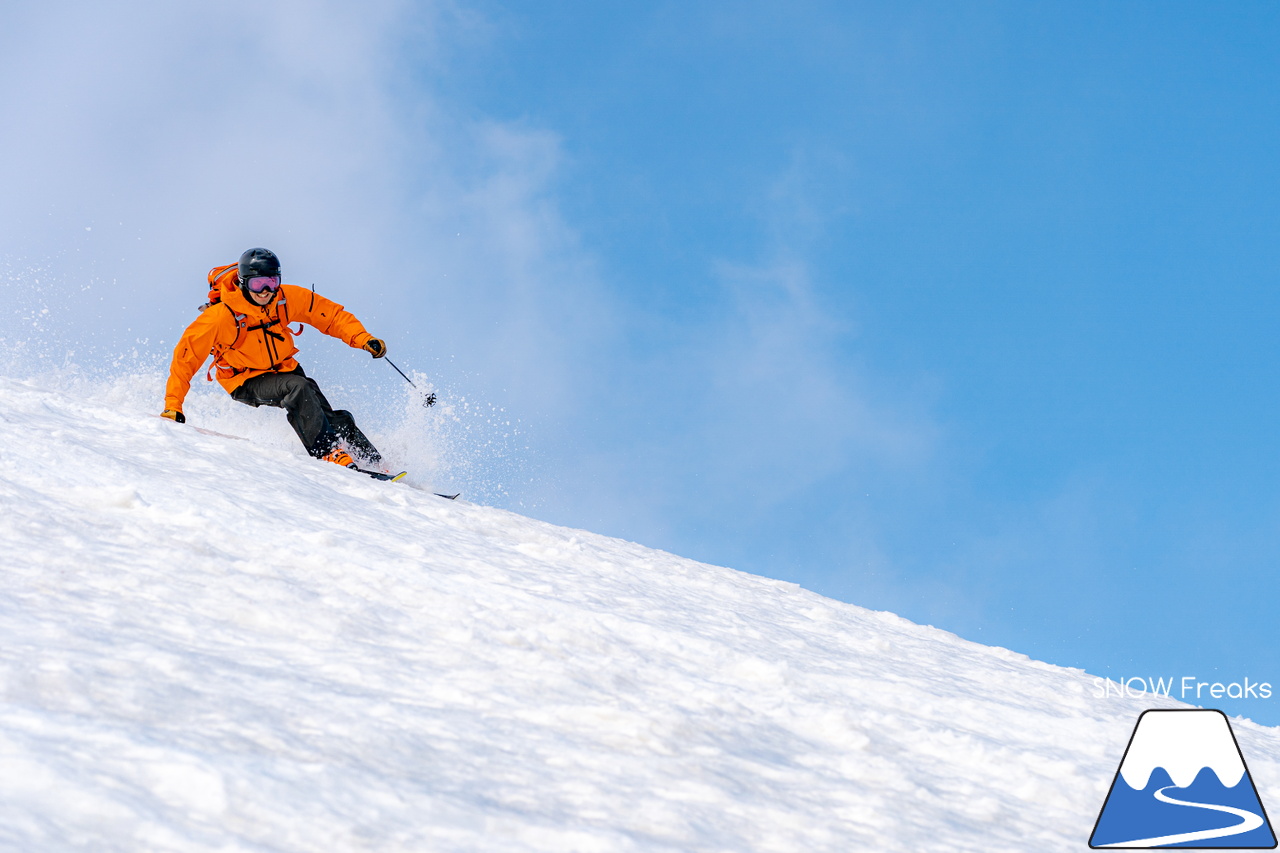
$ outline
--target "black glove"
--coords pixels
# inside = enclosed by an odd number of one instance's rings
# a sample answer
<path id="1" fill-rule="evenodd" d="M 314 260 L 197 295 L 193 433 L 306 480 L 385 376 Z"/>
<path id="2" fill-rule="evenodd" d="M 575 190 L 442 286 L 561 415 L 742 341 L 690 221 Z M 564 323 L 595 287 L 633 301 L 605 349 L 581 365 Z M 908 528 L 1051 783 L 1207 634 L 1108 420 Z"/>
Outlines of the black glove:
<path id="1" fill-rule="evenodd" d="M 185 417 L 182 411 L 178 410 L 167 409 L 162 412 L 161 417 L 175 421 L 177 423 L 185 423 L 186 421 Z"/>
<path id="2" fill-rule="evenodd" d="M 387 348 L 383 340 L 376 338 L 371 338 L 362 347 L 367 351 L 376 359 L 384 357 L 387 352 Z"/>

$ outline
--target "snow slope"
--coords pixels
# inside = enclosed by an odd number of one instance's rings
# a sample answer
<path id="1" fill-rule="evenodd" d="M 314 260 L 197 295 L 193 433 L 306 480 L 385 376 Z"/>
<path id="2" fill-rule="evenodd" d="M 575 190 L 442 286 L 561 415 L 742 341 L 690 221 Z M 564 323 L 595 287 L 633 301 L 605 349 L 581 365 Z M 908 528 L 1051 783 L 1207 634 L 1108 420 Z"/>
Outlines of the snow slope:
<path id="1" fill-rule="evenodd" d="M 1096 698 L 1091 677 L 762 578 L 390 484 L 309 460 L 280 437 L 279 412 L 243 410 L 273 431 L 271 440 L 239 441 L 203 435 L 101 393 L 75 397 L 0 377 L 0 850 L 180 851 L 1082 851 L 1140 710 L 1176 702 Z M 1235 729 L 1264 802 L 1280 809 L 1280 731 L 1235 720 Z"/>

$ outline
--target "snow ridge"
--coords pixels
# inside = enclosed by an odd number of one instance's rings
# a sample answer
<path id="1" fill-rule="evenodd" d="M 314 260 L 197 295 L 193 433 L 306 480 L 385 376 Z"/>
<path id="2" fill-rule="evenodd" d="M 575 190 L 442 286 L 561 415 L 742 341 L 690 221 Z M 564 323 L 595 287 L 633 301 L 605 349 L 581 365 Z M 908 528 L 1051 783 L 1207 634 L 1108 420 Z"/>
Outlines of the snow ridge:
<path id="1" fill-rule="evenodd" d="M 1046 851 L 1083 849 L 1138 712 L 1148 707 L 1180 707 L 1170 700 L 1097 699 L 1090 677 L 758 577 L 368 478 L 305 458 L 285 440 L 234 441 L 197 433 L 101 395 L 66 396 L 39 382 L 0 380 L 0 850 L 189 851 Z M 1264 799 L 1280 799 L 1280 732 L 1239 721 L 1234 725 Z"/>

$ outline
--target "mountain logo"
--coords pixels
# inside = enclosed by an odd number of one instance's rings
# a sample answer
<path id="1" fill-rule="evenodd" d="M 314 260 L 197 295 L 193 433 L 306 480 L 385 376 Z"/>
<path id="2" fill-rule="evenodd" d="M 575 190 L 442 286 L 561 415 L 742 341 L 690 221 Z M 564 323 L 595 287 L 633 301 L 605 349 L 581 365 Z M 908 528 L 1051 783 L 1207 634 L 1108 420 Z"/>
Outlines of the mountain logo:
<path id="1" fill-rule="evenodd" d="M 1216 710 L 1146 710 L 1139 718 L 1088 843 L 1092 849 L 1146 849 L 1180 847 L 1242 849 L 1275 849 L 1277 841 L 1226 715 Z"/>

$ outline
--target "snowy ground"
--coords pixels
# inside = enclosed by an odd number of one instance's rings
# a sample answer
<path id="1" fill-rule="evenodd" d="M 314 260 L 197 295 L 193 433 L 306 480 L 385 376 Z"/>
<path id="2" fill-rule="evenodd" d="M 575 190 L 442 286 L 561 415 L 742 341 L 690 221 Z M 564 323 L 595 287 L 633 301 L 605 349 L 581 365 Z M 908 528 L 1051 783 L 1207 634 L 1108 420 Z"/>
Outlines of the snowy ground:
<path id="1" fill-rule="evenodd" d="M 102 396 L 81 399 L 0 377 L 0 849 L 22 851 L 1082 851 L 1140 710 L 1179 705 L 1166 699 L 1098 699 L 1090 677 L 771 581 L 485 507 L 441 500 L 422 489 L 380 483 L 303 457 L 280 428 L 278 412 L 243 410 L 274 431 L 240 441 L 203 435 Z M 1280 730 L 1232 721 L 1265 804 L 1280 805 Z"/>

